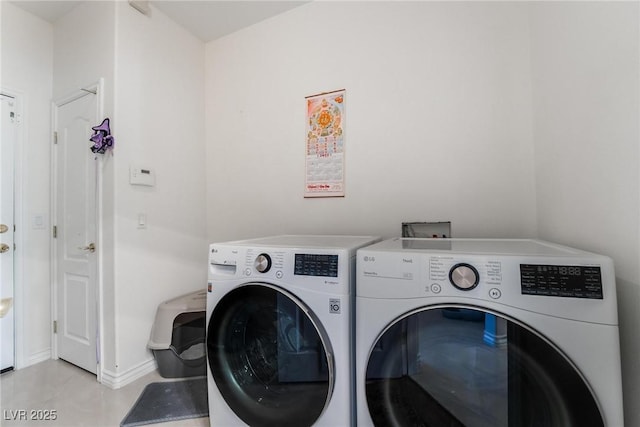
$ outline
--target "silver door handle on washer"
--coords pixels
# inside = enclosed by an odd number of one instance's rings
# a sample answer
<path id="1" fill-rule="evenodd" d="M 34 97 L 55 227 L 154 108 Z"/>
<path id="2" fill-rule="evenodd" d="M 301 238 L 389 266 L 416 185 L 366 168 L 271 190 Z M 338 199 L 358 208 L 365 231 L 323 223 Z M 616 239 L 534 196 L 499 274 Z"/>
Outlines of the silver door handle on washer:
<path id="1" fill-rule="evenodd" d="M 93 243 L 91 243 L 87 246 L 83 247 L 79 247 L 78 249 L 88 251 L 92 253 L 95 252 L 95 244 Z"/>

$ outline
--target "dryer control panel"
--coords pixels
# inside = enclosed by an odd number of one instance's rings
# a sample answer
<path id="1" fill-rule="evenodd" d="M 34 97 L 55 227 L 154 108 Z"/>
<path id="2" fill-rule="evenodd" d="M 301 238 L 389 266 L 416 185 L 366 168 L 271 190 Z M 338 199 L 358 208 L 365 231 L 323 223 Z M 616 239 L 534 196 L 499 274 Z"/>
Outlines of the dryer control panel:
<path id="1" fill-rule="evenodd" d="M 607 257 L 540 241 L 524 240 L 436 239 L 391 239 L 358 250 L 356 293 L 359 298 L 403 299 L 426 298 L 432 303 L 456 303 L 495 304 L 521 308 L 529 311 L 597 323 L 613 324 L 617 323 L 615 277 L 612 260 Z"/>
<path id="2" fill-rule="evenodd" d="M 597 299 L 603 299 L 603 288 L 601 270 L 600 266 L 560 265 L 520 264 L 520 276 L 521 290 L 522 294 L 562 297 L 586 298 Z"/>

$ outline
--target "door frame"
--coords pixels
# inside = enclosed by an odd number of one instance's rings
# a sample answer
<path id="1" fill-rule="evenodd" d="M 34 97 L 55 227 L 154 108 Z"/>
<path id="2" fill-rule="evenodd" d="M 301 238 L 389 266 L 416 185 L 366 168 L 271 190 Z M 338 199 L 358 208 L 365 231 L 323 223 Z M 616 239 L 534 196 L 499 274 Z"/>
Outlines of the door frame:
<path id="1" fill-rule="evenodd" d="M 58 223 L 57 212 L 57 156 L 54 141 L 57 124 L 57 112 L 59 107 L 91 94 L 96 95 L 96 116 L 99 118 L 104 116 L 104 79 L 100 77 L 98 81 L 72 92 L 65 96 L 53 101 L 51 107 L 51 202 L 50 200 L 52 221 L 51 248 L 51 337 L 52 359 L 58 359 L 58 349 L 56 336 L 53 332 L 53 323 L 58 317 L 57 292 L 58 288 L 57 277 L 57 253 L 56 242 L 53 236 L 53 226 Z M 96 268 L 96 303 L 98 312 L 96 314 L 97 329 L 96 333 L 97 359 L 96 377 L 98 382 L 102 382 L 102 375 L 104 355 L 104 351 L 101 340 L 104 335 L 103 262 L 103 218 L 102 211 L 103 201 L 102 170 L 103 160 L 102 155 L 96 154 L 96 163 L 97 172 L 96 183 L 97 187 L 95 220 L 96 228 L 96 249 L 97 253 Z M 91 146 L 87 137 L 87 149 Z"/>
<path id="2" fill-rule="evenodd" d="M 25 317 L 23 283 L 23 262 L 24 232 L 26 228 L 23 224 L 27 225 L 28 221 L 23 221 L 22 179 L 23 143 L 25 141 L 24 110 L 25 96 L 23 92 L 3 85 L 0 89 L 1 94 L 14 98 L 16 104 L 17 126 L 13 145 L 14 168 L 13 172 L 14 204 L 14 224 L 16 228 L 14 235 L 14 242 L 16 246 L 13 256 L 13 262 L 14 302 L 13 306 L 14 312 L 14 369 L 18 370 L 29 365 L 28 360 L 25 360 L 25 354 L 24 348 L 25 344 L 24 333 L 25 335 L 24 321 Z"/>

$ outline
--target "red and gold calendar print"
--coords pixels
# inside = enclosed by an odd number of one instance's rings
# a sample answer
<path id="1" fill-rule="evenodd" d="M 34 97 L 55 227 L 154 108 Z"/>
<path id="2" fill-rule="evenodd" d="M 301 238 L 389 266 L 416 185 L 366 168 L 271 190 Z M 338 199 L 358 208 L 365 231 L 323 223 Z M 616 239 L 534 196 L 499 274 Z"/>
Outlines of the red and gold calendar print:
<path id="1" fill-rule="evenodd" d="M 324 93 L 307 97 L 306 168 L 305 191 L 305 197 L 344 197 L 344 125 L 345 89 Z"/>

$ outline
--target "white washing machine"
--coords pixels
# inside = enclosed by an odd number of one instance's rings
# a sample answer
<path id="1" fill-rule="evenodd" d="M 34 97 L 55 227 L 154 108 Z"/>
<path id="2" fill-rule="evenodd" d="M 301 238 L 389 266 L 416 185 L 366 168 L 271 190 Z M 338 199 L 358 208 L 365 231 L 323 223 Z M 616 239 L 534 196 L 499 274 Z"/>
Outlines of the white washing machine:
<path id="1" fill-rule="evenodd" d="M 357 249 L 381 239 L 368 236 L 303 236 L 290 235 L 214 244 L 210 246 L 206 321 L 209 405 L 211 426 L 349 426 L 354 424 L 354 353 L 353 349 L 355 257 Z"/>
<path id="2" fill-rule="evenodd" d="M 550 426 L 598 426 L 623 427 L 623 415 L 615 276 L 612 261 L 606 257 L 537 240 L 434 239 L 408 239 L 396 238 L 360 249 L 357 256 L 356 324 L 357 416 L 358 426 Z"/>

